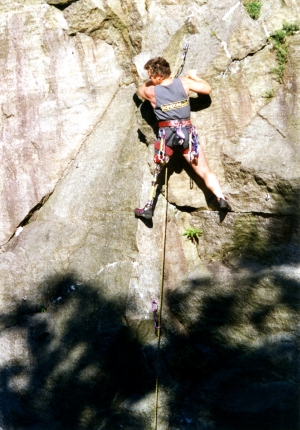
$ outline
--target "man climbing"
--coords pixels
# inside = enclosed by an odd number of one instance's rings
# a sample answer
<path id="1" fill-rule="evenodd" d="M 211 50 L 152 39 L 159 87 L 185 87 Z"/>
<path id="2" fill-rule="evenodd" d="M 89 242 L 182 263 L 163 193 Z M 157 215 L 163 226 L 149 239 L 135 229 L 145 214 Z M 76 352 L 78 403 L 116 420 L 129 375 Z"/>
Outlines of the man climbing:
<path id="1" fill-rule="evenodd" d="M 231 211 L 231 208 L 224 196 L 218 179 L 214 173 L 209 169 L 205 156 L 198 142 L 198 137 L 196 128 L 191 124 L 190 115 L 189 92 L 193 91 L 199 94 L 211 94 L 211 87 L 205 80 L 198 77 L 196 70 L 190 70 L 187 77 L 171 78 L 171 71 L 169 63 L 163 57 L 157 57 L 149 60 L 143 68 L 148 72 L 149 80 L 139 87 L 138 92 L 141 97 L 149 101 L 153 108 L 158 121 L 160 142 L 155 142 L 155 151 L 154 160 L 157 165 L 155 170 L 149 199 L 146 205 L 142 208 L 135 208 L 135 216 L 151 219 L 153 215 L 153 208 L 154 194 L 157 177 L 162 167 L 168 162 L 170 157 L 175 151 L 179 151 L 183 156 L 191 165 L 197 175 L 203 179 L 206 186 L 216 197 L 219 203 L 220 210 Z"/>

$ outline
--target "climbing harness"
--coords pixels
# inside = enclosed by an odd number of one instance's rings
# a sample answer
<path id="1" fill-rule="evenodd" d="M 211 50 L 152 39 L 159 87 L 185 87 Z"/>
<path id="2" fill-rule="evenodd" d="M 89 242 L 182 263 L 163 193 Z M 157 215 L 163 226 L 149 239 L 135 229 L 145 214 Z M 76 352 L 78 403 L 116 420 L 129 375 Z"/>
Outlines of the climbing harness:
<path id="1" fill-rule="evenodd" d="M 168 139 L 173 138 L 170 146 L 172 149 L 181 148 L 184 143 L 186 138 L 182 129 L 183 127 L 187 128 L 189 144 L 188 151 L 190 164 L 196 156 L 197 158 L 199 153 L 198 144 L 199 146 L 198 133 L 196 127 L 192 125 L 190 120 L 185 120 L 181 121 L 175 120 L 177 121 L 165 121 L 159 122 L 159 134 L 160 144 L 159 148 L 154 155 L 154 162 L 156 165 L 154 171 L 148 200 L 146 205 L 143 209 L 143 211 L 147 211 L 150 207 L 152 208 L 153 206 L 157 183 L 158 176 L 162 169 L 168 162 L 170 158 L 167 154 L 167 148 L 166 127 L 171 128 L 173 134 Z"/>

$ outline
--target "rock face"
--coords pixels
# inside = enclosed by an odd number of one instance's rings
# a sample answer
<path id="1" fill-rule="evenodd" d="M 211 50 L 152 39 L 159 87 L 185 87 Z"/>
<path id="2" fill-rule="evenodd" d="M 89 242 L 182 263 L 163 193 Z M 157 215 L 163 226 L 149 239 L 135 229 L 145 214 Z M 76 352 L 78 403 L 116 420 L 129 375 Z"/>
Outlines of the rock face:
<path id="1" fill-rule="evenodd" d="M 203 0 L 180 2 L 169 0 L 128 1 L 110 0 L 33 0 L 9 2 L 0 0 L 1 123 L 0 288 L 0 426 L 3 430 L 152 429 L 156 411 L 159 429 L 236 430 L 294 430 L 299 428 L 299 335 L 300 277 L 299 247 L 300 151 L 300 31 L 286 31 L 300 20 L 300 9 L 296 1 L 264 0 L 258 20 L 252 20 L 241 2 Z M 217 209 L 216 201 L 183 160 L 175 156 L 168 165 L 167 178 L 161 175 L 153 222 L 148 223 L 135 219 L 132 210 L 146 202 L 152 177 L 152 154 L 156 128 L 151 107 L 137 97 L 136 90 L 145 78 L 142 65 L 151 57 L 163 54 L 176 70 L 185 40 L 191 41 L 183 74 L 194 67 L 214 87 L 210 97 L 191 95 L 192 117 L 211 168 L 218 176 L 234 211 L 224 216 Z M 161 339 L 159 343 L 153 326 L 152 301 L 163 298 Z M 287 34 L 279 47 L 286 57 L 279 77 L 278 50 L 268 37 L 279 31 Z M 204 231 L 198 240 L 187 240 L 184 231 L 192 228 Z M 156 380 L 159 384 L 158 409 L 154 410 Z"/>

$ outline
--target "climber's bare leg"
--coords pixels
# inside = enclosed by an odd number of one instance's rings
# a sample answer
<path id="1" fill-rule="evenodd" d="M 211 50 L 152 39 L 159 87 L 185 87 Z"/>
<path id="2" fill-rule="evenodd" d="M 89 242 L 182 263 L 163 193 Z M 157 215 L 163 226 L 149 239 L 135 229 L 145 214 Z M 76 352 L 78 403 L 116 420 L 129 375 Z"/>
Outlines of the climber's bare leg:
<path id="1" fill-rule="evenodd" d="M 210 169 L 207 163 L 206 158 L 200 146 L 199 145 L 199 150 L 198 163 L 196 158 L 190 164 L 189 158 L 189 154 L 183 154 L 184 157 L 191 166 L 197 175 L 203 179 L 207 188 L 216 196 L 218 200 L 221 198 L 225 199 L 219 181 L 217 177 Z"/>

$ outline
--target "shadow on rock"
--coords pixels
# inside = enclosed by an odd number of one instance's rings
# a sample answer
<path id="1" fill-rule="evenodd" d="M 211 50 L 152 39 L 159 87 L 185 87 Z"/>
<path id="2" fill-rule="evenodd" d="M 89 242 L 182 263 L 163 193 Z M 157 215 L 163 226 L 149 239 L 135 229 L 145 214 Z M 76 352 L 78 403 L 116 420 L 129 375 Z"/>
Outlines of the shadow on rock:
<path id="1" fill-rule="evenodd" d="M 6 363 L 0 370 L 1 391 L 0 396 L 0 425 L 5 429 L 49 429 L 53 430 L 98 429 L 101 423 L 101 428 L 110 429 L 122 428 L 148 428 L 140 413 L 131 412 L 129 407 L 122 407 L 124 400 L 134 403 L 149 391 L 155 389 L 153 358 L 146 364 L 142 349 L 134 334 L 122 319 L 124 303 L 107 301 L 97 289 L 89 285 L 78 282 L 74 276 L 69 275 L 59 279 L 48 280 L 49 291 L 42 304 L 30 307 L 34 312 L 28 313 L 29 306 L 17 306 L 14 314 L 15 322 L 14 326 L 1 332 L 2 342 L 8 337 L 15 345 L 13 355 L 9 351 L 6 357 Z M 153 353 L 150 348 L 148 355 Z"/>
<path id="2" fill-rule="evenodd" d="M 295 215 L 291 231 L 285 236 L 286 244 L 280 260 L 272 259 L 273 266 L 261 263 L 270 261 L 269 245 L 274 242 L 279 230 L 270 228 L 260 254 L 260 262 L 249 257 L 251 236 L 248 237 L 249 246 L 243 249 L 248 255 L 233 264 L 217 262 L 208 264 L 206 273 L 191 274 L 185 283 L 166 293 L 162 325 L 163 339 L 158 360 L 152 321 L 138 321 L 135 327 L 124 319 L 127 304 L 123 298 L 106 299 L 100 286 L 81 282 L 72 274 L 46 279 L 43 288 L 46 292 L 41 303 L 16 303 L 15 311 L 2 320 L 10 323 L 9 327 L 1 332 L 2 358 L 0 372 L 0 426 L 6 430 L 101 430 L 136 430 L 153 428 L 153 410 L 157 363 L 160 386 L 159 424 L 163 414 L 165 428 L 185 430 L 292 430 L 299 428 L 299 339 L 300 283 L 297 274 L 299 259 L 294 254 L 299 244 L 299 224 Z M 149 322 L 152 328 L 146 327 Z"/>
<path id="3" fill-rule="evenodd" d="M 202 274 L 190 275 L 187 281 L 168 294 L 167 306 L 186 331 L 186 338 L 173 331 L 174 324 L 169 324 L 169 347 L 165 354 L 168 370 L 181 385 L 181 392 L 170 402 L 170 409 L 174 411 L 170 421 L 171 428 L 182 422 L 182 429 L 244 430 L 294 430 L 300 428 L 299 409 L 300 394 L 299 389 L 299 340 L 300 284 L 298 272 L 299 268 L 299 215 L 295 210 L 293 215 L 271 220 L 251 230 L 240 229 L 240 235 L 236 234 L 235 240 L 239 240 L 239 258 L 223 262 L 217 261 L 207 264 L 207 271 Z M 242 234 L 247 237 L 241 246 Z"/>

